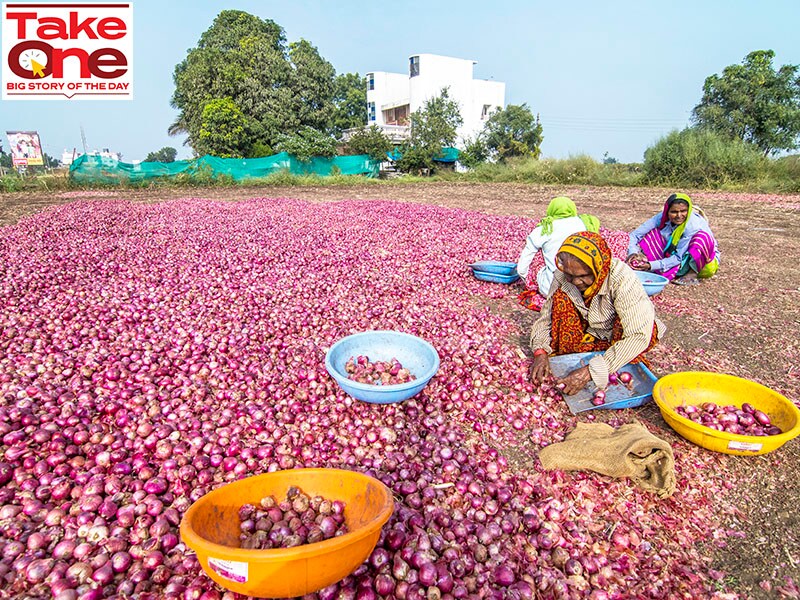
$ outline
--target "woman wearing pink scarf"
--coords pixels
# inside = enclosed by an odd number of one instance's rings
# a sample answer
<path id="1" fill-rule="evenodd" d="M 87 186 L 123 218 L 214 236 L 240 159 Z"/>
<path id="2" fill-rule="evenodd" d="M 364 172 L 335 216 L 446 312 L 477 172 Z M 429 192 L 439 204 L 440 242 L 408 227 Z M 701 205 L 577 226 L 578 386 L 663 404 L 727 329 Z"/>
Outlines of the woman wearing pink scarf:
<path id="1" fill-rule="evenodd" d="M 627 261 L 633 269 L 653 272 L 664 276 L 678 284 L 697 282 L 697 278 L 710 278 L 717 272 L 719 265 L 719 249 L 706 219 L 694 208 L 688 195 L 681 193 L 675 193 L 668 198 L 661 213 L 654 216 L 631 233 Z"/>

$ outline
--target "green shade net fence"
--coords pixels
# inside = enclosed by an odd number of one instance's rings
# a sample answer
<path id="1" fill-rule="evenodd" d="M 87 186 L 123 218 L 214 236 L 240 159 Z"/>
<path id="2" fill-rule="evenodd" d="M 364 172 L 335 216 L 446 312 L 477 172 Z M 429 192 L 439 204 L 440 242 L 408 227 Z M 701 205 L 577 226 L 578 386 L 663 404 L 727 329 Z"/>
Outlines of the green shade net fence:
<path id="1" fill-rule="evenodd" d="M 136 164 L 120 162 L 110 158 L 83 154 L 71 164 L 69 175 L 74 182 L 82 184 L 145 183 L 156 180 L 168 180 L 181 175 L 213 178 L 226 175 L 236 181 L 265 177 L 280 172 L 287 172 L 294 175 L 308 175 L 329 176 L 333 174 L 352 175 L 363 175 L 373 178 L 379 175 L 380 163 L 366 155 L 339 156 L 332 158 L 316 157 L 304 162 L 284 152 L 269 157 L 241 159 L 216 157 L 207 155 L 194 159 L 170 163 L 144 162 Z"/>

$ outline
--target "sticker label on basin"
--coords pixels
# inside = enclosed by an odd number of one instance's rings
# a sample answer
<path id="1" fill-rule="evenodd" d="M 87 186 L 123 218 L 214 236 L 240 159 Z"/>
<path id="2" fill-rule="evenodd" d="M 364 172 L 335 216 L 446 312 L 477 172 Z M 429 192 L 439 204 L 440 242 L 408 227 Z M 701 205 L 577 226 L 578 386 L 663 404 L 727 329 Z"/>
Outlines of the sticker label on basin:
<path id="1" fill-rule="evenodd" d="M 209 567 L 215 572 L 222 577 L 238 583 L 245 583 L 248 579 L 248 563 L 242 562 L 219 559 L 210 557 L 208 560 Z"/>
<path id="2" fill-rule="evenodd" d="M 756 452 L 761 450 L 764 444 L 758 443 L 753 443 L 733 441 L 729 441 L 728 445 L 728 449 L 743 451 L 751 451 Z"/>

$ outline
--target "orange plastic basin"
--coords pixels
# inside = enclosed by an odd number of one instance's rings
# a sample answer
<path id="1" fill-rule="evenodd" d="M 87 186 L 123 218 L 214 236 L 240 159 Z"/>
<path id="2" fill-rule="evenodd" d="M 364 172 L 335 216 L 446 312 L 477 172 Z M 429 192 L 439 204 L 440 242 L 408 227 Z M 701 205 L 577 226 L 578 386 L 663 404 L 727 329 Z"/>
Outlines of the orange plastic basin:
<path id="1" fill-rule="evenodd" d="M 800 434 L 800 411 L 788 398 L 756 382 L 725 374 L 706 372 L 681 372 L 668 375 L 658 380 L 653 389 L 653 398 L 659 407 L 664 419 L 675 431 L 688 440 L 707 449 L 733 455 L 759 455 L 773 451 Z M 701 405 L 706 402 L 712 402 L 720 406 L 734 405 L 740 408 L 746 401 L 769 416 L 773 423 L 782 429 L 783 433 L 770 436 L 754 436 L 733 434 L 713 429 L 681 416 L 675 409 L 682 405 Z"/>
<path id="2" fill-rule="evenodd" d="M 321 589 L 344 578 L 358 567 L 371 553 L 379 538 L 382 527 L 392 514 L 394 504 L 390 490 L 378 480 L 357 472 L 334 469 L 291 469 L 251 477 L 228 484 L 204 495 L 189 508 L 180 524 L 180 533 L 184 543 L 195 551 L 202 567 L 209 577 L 228 590 L 251 596 L 269 598 L 301 596 Z M 291 485 L 297 487 L 310 496 L 319 495 L 329 500 L 342 500 L 345 504 L 344 518 L 349 530 L 347 534 L 319 542 L 286 549 L 253 550 L 239 548 L 239 509 L 245 503 L 258 504 L 263 497 L 270 495 L 281 501 Z"/>

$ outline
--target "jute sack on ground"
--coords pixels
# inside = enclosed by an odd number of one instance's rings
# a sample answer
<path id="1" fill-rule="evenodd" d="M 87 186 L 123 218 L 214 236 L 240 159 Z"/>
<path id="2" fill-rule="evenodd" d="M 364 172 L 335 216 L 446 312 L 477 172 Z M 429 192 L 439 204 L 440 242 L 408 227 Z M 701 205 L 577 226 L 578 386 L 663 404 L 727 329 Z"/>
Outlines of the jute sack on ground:
<path id="1" fill-rule="evenodd" d="M 615 429 L 604 423 L 578 423 L 575 429 L 569 433 L 563 442 L 552 444 L 542 449 L 539 454 L 544 469 L 587 470 L 617 478 L 628 477 L 641 488 L 655 493 L 662 499 L 672 495 L 675 489 L 674 455 L 671 446 L 663 440 L 653 435 L 640 423 L 635 422 Z"/>

